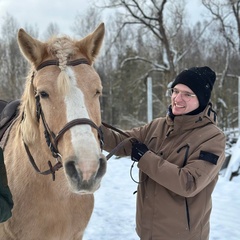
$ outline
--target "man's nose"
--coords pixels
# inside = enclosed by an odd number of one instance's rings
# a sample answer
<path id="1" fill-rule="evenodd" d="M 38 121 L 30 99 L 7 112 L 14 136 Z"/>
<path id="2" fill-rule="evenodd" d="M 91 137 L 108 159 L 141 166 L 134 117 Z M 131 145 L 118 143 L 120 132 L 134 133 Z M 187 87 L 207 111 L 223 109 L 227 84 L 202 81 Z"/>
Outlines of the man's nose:
<path id="1" fill-rule="evenodd" d="M 183 100 L 180 92 L 176 95 L 175 100 Z"/>

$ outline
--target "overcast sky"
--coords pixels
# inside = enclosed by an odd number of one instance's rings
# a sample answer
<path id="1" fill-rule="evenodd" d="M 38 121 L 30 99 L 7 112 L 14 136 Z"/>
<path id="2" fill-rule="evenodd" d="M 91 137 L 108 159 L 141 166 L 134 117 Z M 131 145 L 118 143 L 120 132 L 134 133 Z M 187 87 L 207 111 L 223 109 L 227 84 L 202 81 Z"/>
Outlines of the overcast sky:
<path id="1" fill-rule="evenodd" d="M 71 26 L 73 25 L 76 15 L 81 14 L 85 12 L 92 2 L 97 2 L 98 4 L 99 0 L 68 0 L 64 1 L 56 0 L 25 0 L 21 1 L 15 0 L 0 0 L 0 28 L 4 17 L 7 13 L 14 17 L 19 25 L 19 27 L 23 28 L 27 25 L 33 26 L 38 26 L 40 36 L 42 35 L 49 25 L 50 23 L 54 23 L 58 24 L 61 33 L 72 35 Z M 191 17 L 191 21 L 195 21 L 200 15 L 200 4 L 201 0 L 190 0 L 187 8 Z M 85 21 L 88 21 L 92 18 L 90 17 Z"/>
<path id="2" fill-rule="evenodd" d="M 0 26 L 3 18 L 7 13 L 14 17 L 18 21 L 19 27 L 23 27 L 27 24 L 34 26 L 38 26 L 40 35 L 45 31 L 50 23 L 57 23 L 60 29 L 61 33 L 67 34 L 71 33 L 71 27 L 77 14 L 84 13 L 89 6 L 91 0 L 68 0 L 64 1 L 58 0 L 25 0 L 21 1 L 15 0 L 0 0 Z"/>

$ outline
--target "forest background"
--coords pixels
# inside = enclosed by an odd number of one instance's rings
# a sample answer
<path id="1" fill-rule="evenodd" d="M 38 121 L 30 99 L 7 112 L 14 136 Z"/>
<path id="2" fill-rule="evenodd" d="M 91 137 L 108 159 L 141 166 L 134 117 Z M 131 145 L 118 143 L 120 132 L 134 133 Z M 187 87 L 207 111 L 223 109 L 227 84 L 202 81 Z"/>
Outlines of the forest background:
<path id="1" fill-rule="evenodd" d="M 212 103 L 218 114 L 219 126 L 224 130 L 238 128 L 239 91 L 238 86 L 240 79 L 240 0 L 201 0 L 201 7 L 205 8 L 204 15 L 198 22 L 192 22 L 186 12 L 186 1 L 164 0 L 105 0 L 90 6 L 83 14 L 76 15 L 71 28 L 74 38 L 81 38 L 93 31 L 102 21 L 106 23 L 106 34 L 101 54 L 94 65 L 102 80 L 103 88 L 103 94 L 101 99 L 102 111 L 102 120 L 117 127 L 125 129 L 141 125 L 147 122 L 147 78 L 151 77 L 153 84 L 153 118 L 165 116 L 170 100 L 166 93 L 170 83 L 183 69 L 195 66 L 209 66 L 216 72 L 217 78 L 212 95 Z M 2 19 L 0 41 L 0 98 L 9 101 L 21 97 L 25 84 L 25 80 L 29 69 L 29 65 L 20 53 L 17 42 L 17 31 L 22 27 L 33 36 L 43 41 L 53 35 L 60 34 L 62 28 L 55 22 L 49 22 L 44 33 L 40 37 L 38 28 L 30 23 L 20 27 L 15 17 L 7 13 Z"/>

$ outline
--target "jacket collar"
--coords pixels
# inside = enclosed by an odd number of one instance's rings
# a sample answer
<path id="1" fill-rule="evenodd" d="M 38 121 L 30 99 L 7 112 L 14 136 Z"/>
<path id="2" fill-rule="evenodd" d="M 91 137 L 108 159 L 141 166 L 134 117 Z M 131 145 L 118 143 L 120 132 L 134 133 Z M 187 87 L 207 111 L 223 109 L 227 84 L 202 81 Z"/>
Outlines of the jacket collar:
<path id="1" fill-rule="evenodd" d="M 171 113 L 171 108 L 169 108 L 169 111 L 167 115 L 166 120 L 168 125 L 174 128 L 174 131 L 184 131 L 192 129 L 201 127 L 210 123 L 217 125 L 217 116 L 216 112 L 212 109 L 212 103 L 209 103 L 203 111 L 198 114 L 194 115 L 185 115 L 173 116 Z"/>

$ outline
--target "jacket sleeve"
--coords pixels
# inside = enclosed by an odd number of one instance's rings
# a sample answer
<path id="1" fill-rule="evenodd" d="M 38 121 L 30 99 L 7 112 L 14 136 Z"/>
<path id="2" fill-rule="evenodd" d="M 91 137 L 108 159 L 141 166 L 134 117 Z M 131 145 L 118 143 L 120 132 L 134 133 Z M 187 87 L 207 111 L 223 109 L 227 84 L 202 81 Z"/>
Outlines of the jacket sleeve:
<path id="1" fill-rule="evenodd" d="M 10 190 L 8 186 L 4 187 L 1 186 L 0 191 L 0 221 L 1 223 L 6 221 L 12 216 L 12 212 L 11 211 L 13 207 L 12 195 L 11 194 Z"/>
<path id="2" fill-rule="evenodd" d="M 7 180 L 6 169 L 5 169 L 3 153 L 2 149 L 0 147 L 0 222 L 3 222 L 7 220 L 12 216 L 12 212 L 11 211 L 13 207 L 13 204 L 12 195 L 8 186 Z"/>
<path id="3" fill-rule="evenodd" d="M 161 185 L 175 193 L 182 196 L 187 197 L 191 197 L 197 194 L 211 182 L 216 178 L 220 170 L 222 165 L 225 160 L 225 135 L 221 132 L 219 132 L 214 135 L 216 136 L 211 136 L 207 141 L 199 145 L 198 149 L 195 150 L 188 158 L 185 166 L 180 167 L 168 161 L 157 155 L 151 151 L 146 152 L 140 160 L 138 164 L 139 169 L 146 174 L 152 179 Z M 215 164 L 210 161 L 206 161 L 201 159 L 199 153 L 203 151 L 212 154 L 214 156 L 219 158 Z"/>

